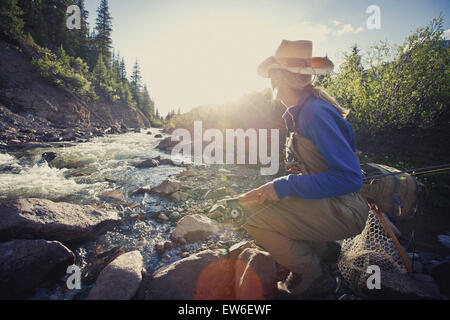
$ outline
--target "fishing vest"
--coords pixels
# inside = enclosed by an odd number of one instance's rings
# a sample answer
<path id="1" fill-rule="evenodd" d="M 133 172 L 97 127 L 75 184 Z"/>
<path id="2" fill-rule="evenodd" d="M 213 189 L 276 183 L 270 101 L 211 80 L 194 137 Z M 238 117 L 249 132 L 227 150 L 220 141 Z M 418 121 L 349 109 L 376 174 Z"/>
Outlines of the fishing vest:
<path id="1" fill-rule="evenodd" d="M 423 204 L 423 200 L 425 193 L 425 186 L 417 180 L 417 178 L 408 174 L 401 174 L 382 177 L 375 179 L 364 179 L 375 175 L 398 172 L 399 170 L 384 165 L 369 163 L 360 165 L 362 169 L 361 171 L 364 181 L 362 188 L 358 192 L 368 201 L 377 205 L 379 209 L 394 218 L 400 216 L 405 216 L 416 211 L 418 206 Z M 292 132 L 288 132 L 285 147 L 285 172 L 298 175 L 307 174 L 316 174 L 323 173 L 328 171 L 328 166 L 324 158 L 321 153 L 313 142 L 300 134 L 297 129 Z M 300 107 L 298 112 L 294 117 L 296 129 L 301 108 Z M 355 151 L 356 159 L 360 162 L 358 155 Z M 309 99 L 305 99 L 304 104 Z"/>

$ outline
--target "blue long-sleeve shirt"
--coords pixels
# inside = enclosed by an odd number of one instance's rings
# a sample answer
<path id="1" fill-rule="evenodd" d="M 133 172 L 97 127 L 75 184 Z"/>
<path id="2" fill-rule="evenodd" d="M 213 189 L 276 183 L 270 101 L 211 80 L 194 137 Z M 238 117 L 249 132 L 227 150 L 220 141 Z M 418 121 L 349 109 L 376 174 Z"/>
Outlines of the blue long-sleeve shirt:
<path id="1" fill-rule="evenodd" d="M 322 100 L 312 96 L 305 102 L 308 96 L 304 94 L 297 104 L 289 108 L 283 117 L 289 132 L 295 130 L 295 124 L 291 115 L 295 113 L 302 105 L 298 119 L 298 132 L 303 136 L 311 140 L 322 154 L 328 166 L 328 171 L 318 174 L 304 175 L 290 175 L 274 180 L 274 187 L 279 199 L 289 196 L 294 196 L 311 199 L 318 199 L 338 196 L 361 190 L 363 181 L 359 163 L 354 153 L 356 149 L 356 143 L 354 133 L 351 124 L 343 118 L 333 106 Z"/>

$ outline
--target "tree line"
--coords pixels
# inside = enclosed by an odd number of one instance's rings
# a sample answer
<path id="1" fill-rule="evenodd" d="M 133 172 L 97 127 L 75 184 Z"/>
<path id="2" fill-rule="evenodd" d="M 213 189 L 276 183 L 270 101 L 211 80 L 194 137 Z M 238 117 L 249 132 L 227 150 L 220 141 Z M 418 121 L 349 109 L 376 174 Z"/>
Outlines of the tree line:
<path id="1" fill-rule="evenodd" d="M 126 69 L 124 57 L 114 50 L 111 36 L 113 29 L 113 21 L 107 0 L 102 0 L 96 12 L 97 16 L 95 24 L 91 31 L 88 20 L 89 16 L 84 0 L 2 0 L 0 4 L 0 32 L 3 37 L 12 38 L 21 37 L 36 45 L 44 54 L 33 62 L 38 69 L 42 76 L 49 78 L 57 85 L 64 85 L 85 98 L 95 100 L 100 93 L 112 102 L 119 101 L 127 104 L 132 108 L 138 108 L 154 124 L 160 124 L 163 119 L 150 96 L 147 87 L 143 82 L 140 68 L 137 58 L 129 77 Z M 77 5 L 80 9 L 80 16 L 81 24 L 79 29 L 67 29 L 67 8 L 71 5 Z"/>

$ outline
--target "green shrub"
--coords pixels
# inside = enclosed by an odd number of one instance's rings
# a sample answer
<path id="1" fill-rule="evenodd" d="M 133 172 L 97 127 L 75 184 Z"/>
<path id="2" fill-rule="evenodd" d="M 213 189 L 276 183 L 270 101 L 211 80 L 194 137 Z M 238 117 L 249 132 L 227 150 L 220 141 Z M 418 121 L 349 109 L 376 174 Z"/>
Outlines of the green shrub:
<path id="1" fill-rule="evenodd" d="M 450 101 L 450 45 L 442 38 L 443 30 L 443 19 L 441 16 L 432 20 L 427 27 L 419 29 L 406 40 L 402 46 L 393 47 L 384 42 L 372 46 L 363 58 L 356 46 L 346 55 L 343 63 L 340 67 L 340 72 L 333 76 L 327 76 L 320 79 L 320 84 L 344 106 L 352 110 L 348 118 L 357 132 L 366 135 L 374 136 L 378 133 L 387 129 L 394 130 L 409 128 L 422 128 L 426 129 L 435 128 L 444 125 L 448 126 L 448 101 Z"/>

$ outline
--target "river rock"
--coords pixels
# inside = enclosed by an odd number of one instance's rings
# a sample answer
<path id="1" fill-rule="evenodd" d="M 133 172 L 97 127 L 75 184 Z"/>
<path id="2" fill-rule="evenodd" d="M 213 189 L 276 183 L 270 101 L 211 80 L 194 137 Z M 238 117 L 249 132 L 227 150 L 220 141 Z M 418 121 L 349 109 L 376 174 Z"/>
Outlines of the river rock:
<path id="1" fill-rule="evenodd" d="M 175 163 L 172 159 L 164 158 L 160 158 L 162 157 L 158 155 L 158 156 L 153 158 L 153 159 L 158 161 L 160 165 L 165 165 L 182 166 Z"/>
<path id="2" fill-rule="evenodd" d="M 188 177 L 195 176 L 196 174 L 193 170 L 189 169 L 186 170 L 181 172 L 176 175 L 176 176 L 181 178 L 182 177 Z"/>
<path id="3" fill-rule="evenodd" d="M 205 250 L 177 261 L 156 271 L 153 275 L 153 279 L 148 289 L 147 289 L 145 298 L 151 300 L 180 300 L 207 299 L 214 300 L 234 298 L 234 260 L 227 259 L 221 252 L 221 250 Z"/>
<path id="4" fill-rule="evenodd" d="M 252 248 L 245 248 L 239 256 L 235 266 L 235 297 L 239 300 L 253 300 L 272 299 L 275 294 L 277 286 L 277 271 L 275 261 L 268 252 Z"/>
<path id="5" fill-rule="evenodd" d="M 228 195 L 234 195 L 237 193 L 233 191 L 235 190 L 228 189 L 225 187 L 220 187 L 220 188 L 208 190 L 203 196 L 202 199 L 206 200 L 209 199 L 216 199 L 223 198 Z"/>
<path id="6" fill-rule="evenodd" d="M 135 165 L 135 167 L 139 168 L 140 169 L 146 168 L 150 168 L 158 166 L 160 164 L 159 161 L 158 161 L 154 159 L 148 159 L 144 161 Z"/>
<path id="7" fill-rule="evenodd" d="M 226 210 L 225 206 L 217 203 L 215 203 L 211 208 L 209 212 L 208 213 L 208 217 L 212 219 L 216 219 L 223 218 L 224 215 Z"/>
<path id="8" fill-rule="evenodd" d="M 164 253 L 165 249 L 165 243 L 161 242 L 159 242 L 155 244 L 155 251 L 156 251 L 158 255 L 162 255 Z"/>
<path id="9" fill-rule="evenodd" d="M 170 220 L 175 222 L 176 221 L 180 219 L 180 213 L 178 212 L 170 212 L 168 217 L 169 219 Z"/>
<path id="10" fill-rule="evenodd" d="M 157 138 L 161 138 L 164 137 L 160 134 L 155 134 L 154 137 Z"/>
<path id="11" fill-rule="evenodd" d="M 137 250 L 122 254 L 105 267 L 99 275 L 94 285 L 89 294 L 88 300 L 129 300 L 134 296 L 142 280 L 142 272 L 144 268 L 142 254 Z"/>
<path id="12" fill-rule="evenodd" d="M 163 196 L 167 196 L 179 190 L 181 186 L 181 184 L 178 180 L 172 179 L 167 179 L 162 182 L 162 183 L 155 187 L 151 189 L 152 193 L 155 193 Z"/>
<path id="13" fill-rule="evenodd" d="M 167 137 L 160 142 L 156 148 L 161 149 L 159 150 L 164 150 L 169 151 L 180 142 L 178 141 L 172 140 L 172 137 Z"/>
<path id="14" fill-rule="evenodd" d="M 130 193 L 130 197 L 135 197 L 133 196 L 141 195 L 147 193 L 151 193 L 151 192 L 152 187 L 149 185 L 146 186 L 145 186 L 133 191 Z"/>
<path id="15" fill-rule="evenodd" d="M 108 225 L 120 221 L 117 212 L 97 209 L 87 205 L 82 206 L 63 202 L 54 202 L 50 200 L 29 198 L 27 199 L 19 199 L 6 202 L 0 204 L 0 240 L 4 241 L 13 238 L 28 238 L 31 236 L 37 238 L 44 238 L 48 240 L 71 241 L 84 239 L 94 235 Z"/>
<path id="16" fill-rule="evenodd" d="M 107 192 L 100 195 L 99 198 L 100 198 L 104 200 L 114 200 L 112 201 L 120 200 L 123 198 L 123 194 L 121 190 L 112 190 L 114 191 Z"/>
<path id="17" fill-rule="evenodd" d="M 175 247 L 174 243 L 170 241 L 166 241 L 165 243 L 164 241 L 163 247 L 164 245 L 164 250 L 170 251 L 171 250 Z"/>
<path id="18" fill-rule="evenodd" d="M 3 243 L 0 243 L 0 299 L 22 299 L 33 293 L 33 289 L 45 282 L 56 281 L 66 270 L 68 266 L 74 264 L 75 260 L 74 254 L 66 247 L 59 242 L 39 239 L 40 240 L 15 240 Z"/>
<path id="19" fill-rule="evenodd" d="M 164 223 L 169 221 L 169 219 L 166 214 L 162 213 L 160 213 L 157 217 L 157 218 L 160 222 Z"/>
<path id="20" fill-rule="evenodd" d="M 42 159 L 48 163 L 52 162 L 56 157 L 58 155 L 54 152 L 46 152 L 42 154 Z"/>
<path id="21" fill-rule="evenodd" d="M 202 240 L 213 234 L 219 234 L 219 227 L 217 223 L 209 218 L 205 216 L 198 214 L 194 214 L 185 216 L 178 221 L 175 228 L 171 234 L 171 238 L 176 241 L 183 238 L 187 242 L 192 242 Z"/>
<path id="22" fill-rule="evenodd" d="M 184 201 L 188 199 L 190 195 L 187 193 L 180 191 L 176 191 L 170 195 L 170 198 L 177 201 Z"/>

